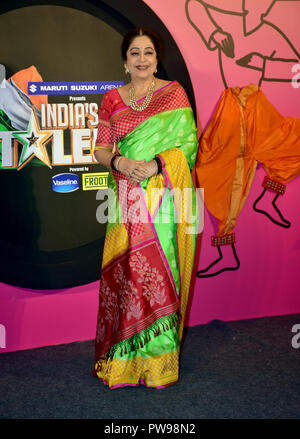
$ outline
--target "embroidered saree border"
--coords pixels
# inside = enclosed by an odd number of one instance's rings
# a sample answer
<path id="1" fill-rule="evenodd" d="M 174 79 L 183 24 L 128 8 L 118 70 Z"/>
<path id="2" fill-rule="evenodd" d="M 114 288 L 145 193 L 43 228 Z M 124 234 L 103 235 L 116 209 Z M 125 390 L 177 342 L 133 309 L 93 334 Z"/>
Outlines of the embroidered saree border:
<path id="1" fill-rule="evenodd" d="M 173 352 L 169 352 L 155 357 L 144 358 L 140 357 L 136 357 L 124 360 L 117 358 L 110 362 L 104 364 L 98 361 L 96 364 L 96 368 L 95 372 L 98 377 L 102 379 L 105 384 L 109 385 L 110 388 L 116 388 L 122 385 L 138 385 L 140 382 L 150 387 L 156 387 L 165 386 L 178 380 L 179 374 L 179 350 Z"/>
<path id="2" fill-rule="evenodd" d="M 154 102 L 161 97 L 170 93 L 175 90 L 181 90 L 181 86 L 180 85 L 177 81 L 174 81 L 169 84 L 168 84 L 160 89 L 155 91 L 153 94 L 151 103 L 149 107 L 148 106 L 148 110 Z M 133 112 L 130 106 L 126 106 L 120 95 L 120 98 L 125 106 L 113 112 L 110 119 L 110 123 L 112 123 L 129 112 Z M 147 112 L 144 114 L 147 114 L 146 118 L 150 117 L 149 116 Z M 152 114 L 155 115 L 160 113 L 156 112 Z M 141 98 L 140 100 L 144 99 L 145 98 Z"/>
<path id="3" fill-rule="evenodd" d="M 190 206 L 195 214 L 192 225 L 194 229 L 194 233 L 187 233 L 187 228 L 192 224 L 187 222 L 185 217 L 182 217 L 182 221 L 177 223 L 177 236 L 176 234 L 178 252 L 180 279 L 180 303 L 181 319 L 179 329 L 179 340 L 182 340 L 183 331 L 185 320 L 186 310 L 189 294 L 191 277 L 193 268 L 194 255 L 197 232 L 198 221 L 199 221 L 196 196 L 191 176 L 189 172 L 189 168 L 184 153 L 179 149 L 175 148 L 159 153 L 165 163 L 165 169 L 167 178 L 173 188 L 177 187 L 191 189 L 192 191 L 192 206 Z M 187 201 L 183 195 L 181 202 L 181 206 L 177 204 L 176 209 L 181 209 L 181 211 L 187 208 Z M 177 167 L 169 165 L 177 162 Z"/>

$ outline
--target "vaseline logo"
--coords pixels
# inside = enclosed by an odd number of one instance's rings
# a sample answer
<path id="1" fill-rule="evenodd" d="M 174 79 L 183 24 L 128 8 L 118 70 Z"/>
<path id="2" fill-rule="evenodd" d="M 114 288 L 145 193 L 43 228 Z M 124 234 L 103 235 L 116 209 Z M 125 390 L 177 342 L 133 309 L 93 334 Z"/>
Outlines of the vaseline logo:
<path id="1" fill-rule="evenodd" d="M 52 177 L 52 187 L 53 191 L 63 193 L 67 193 L 72 192 L 78 189 L 79 189 L 79 176 L 75 174 L 69 173 L 61 173 L 63 174 L 58 174 Z"/>

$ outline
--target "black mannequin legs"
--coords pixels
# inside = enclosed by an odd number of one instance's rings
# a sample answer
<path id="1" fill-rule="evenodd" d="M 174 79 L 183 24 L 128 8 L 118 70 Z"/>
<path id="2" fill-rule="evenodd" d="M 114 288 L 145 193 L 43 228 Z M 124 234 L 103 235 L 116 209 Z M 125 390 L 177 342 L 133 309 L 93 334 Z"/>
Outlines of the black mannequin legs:
<path id="1" fill-rule="evenodd" d="M 262 192 L 261 194 L 256 200 L 253 205 L 253 209 L 257 212 L 263 214 L 268 217 L 271 221 L 277 225 L 285 228 L 289 228 L 291 225 L 291 223 L 285 219 L 282 215 L 282 214 L 276 204 L 276 201 L 280 194 L 281 193 L 277 193 L 274 198 L 272 202 L 272 205 L 282 221 L 282 223 L 276 220 L 267 212 L 265 210 L 259 209 L 256 207 L 258 203 L 262 198 L 268 189 L 265 187 Z"/>
<path id="2" fill-rule="evenodd" d="M 240 266 L 240 262 L 236 252 L 235 245 L 235 238 L 234 233 L 221 236 L 216 236 L 212 237 L 212 245 L 217 247 L 219 257 L 204 269 L 197 271 L 196 277 L 201 278 L 212 277 L 226 271 L 233 271 L 237 270 Z M 284 194 L 285 190 L 285 185 L 275 181 L 266 176 L 263 183 L 264 188 L 261 194 L 255 201 L 253 205 L 254 211 L 262 214 L 266 216 L 275 224 L 281 227 L 288 228 L 292 225 L 290 222 L 284 218 L 277 205 L 276 206 L 276 202 L 279 196 Z M 272 202 L 273 209 L 275 210 L 282 222 L 280 222 L 273 218 L 269 213 L 262 209 L 257 208 L 257 205 L 266 193 L 267 189 L 271 190 L 271 191 L 276 193 L 276 194 Z M 235 266 L 229 267 L 221 268 L 210 273 L 210 269 L 220 262 L 223 258 L 223 253 L 220 247 L 225 245 L 229 245 L 232 247 L 232 251 L 236 264 Z"/>
<path id="3" fill-rule="evenodd" d="M 212 273 L 207 273 L 210 269 L 213 266 L 223 259 L 223 255 L 222 253 L 221 246 L 217 246 L 218 252 L 220 257 L 213 262 L 205 269 L 197 271 L 196 277 L 200 278 L 213 277 L 223 272 L 228 271 L 233 271 L 237 270 L 240 266 L 240 262 L 238 258 L 234 244 L 231 244 L 232 249 L 234 257 L 236 262 L 236 266 L 234 267 L 226 267 L 216 271 Z"/>

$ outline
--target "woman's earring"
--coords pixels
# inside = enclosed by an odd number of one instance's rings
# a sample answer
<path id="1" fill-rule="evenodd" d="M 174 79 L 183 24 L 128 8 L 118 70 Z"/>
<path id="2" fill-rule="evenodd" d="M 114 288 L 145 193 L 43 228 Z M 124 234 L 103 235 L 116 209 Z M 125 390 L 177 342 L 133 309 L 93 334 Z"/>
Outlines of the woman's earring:
<path id="1" fill-rule="evenodd" d="M 154 73 L 157 73 L 157 68 L 156 68 Z"/>
<path id="2" fill-rule="evenodd" d="M 125 72 L 127 74 L 129 74 L 130 73 L 128 68 L 126 64 L 124 64 Z"/>

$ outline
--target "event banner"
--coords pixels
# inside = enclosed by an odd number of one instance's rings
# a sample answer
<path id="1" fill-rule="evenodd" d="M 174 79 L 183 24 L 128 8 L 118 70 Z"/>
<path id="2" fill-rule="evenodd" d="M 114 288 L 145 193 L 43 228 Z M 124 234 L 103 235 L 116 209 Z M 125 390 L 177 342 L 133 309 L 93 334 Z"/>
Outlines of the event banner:
<path id="1" fill-rule="evenodd" d="M 98 279 L 101 259 L 101 250 L 107 224 L 99 224 L 96 217 L 96 211 L 99 204 L 96 192 L 107 188 L 107 169 L 98 163 L 93 156 L 92 149 L 97 135 L 98 113 L 103 95 L 106 91 L 123 85 L 124 81 L 64 81 L 50 82 L 44 81 L 40 73 L 34 65 L 16 73 L 8 79 L 4 77 L 0 83 L 0 201 L 3 214 L 0 219 L 0 227 L 3 232 L 0 241 L 2 251 L 0 273 L 0 281 L 28 287 L 57 288 L 82 284 Z"/>
<path id="2" fill-rule="evenodd" d="M 57 174 L 52 176 L 52 190 L 56 192 L 65 193 L 80 189 L 84 191 L 98 189 L 106 186 L 107 172 L 95 173 L 92 166 L 96 163 L 92 155 L 92 146 L 97 134 L 99 99 L 99 95 L 113 88 L 123 85 L 122 81 L 51 82 L 35 81 L 26 81 L 27 69 L 13 79 L 3 80 L 1 84 L 0 103 L 1 170 L 15 170 L 20 171 L 26 165 L 46 166 L 51 169 L 57 169 Z M 69 172 L 59 173 L 60 166 L 69 166 Z M 49 103 L 50 94 L 54 99 Z"/>

